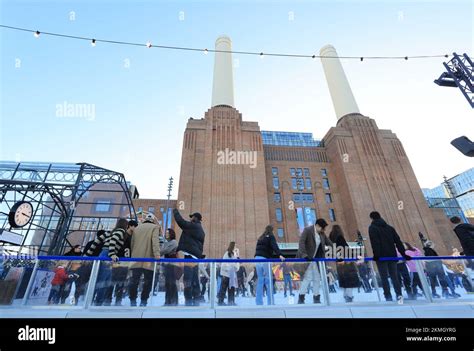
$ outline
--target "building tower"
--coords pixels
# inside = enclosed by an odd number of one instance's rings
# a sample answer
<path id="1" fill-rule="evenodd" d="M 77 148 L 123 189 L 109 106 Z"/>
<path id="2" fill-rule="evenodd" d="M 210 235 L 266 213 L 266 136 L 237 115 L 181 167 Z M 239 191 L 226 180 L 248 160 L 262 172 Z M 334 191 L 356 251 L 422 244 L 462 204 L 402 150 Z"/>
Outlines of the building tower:
<path id="1" fill-rule="evenodd" d="M 205 114 L 203 119 L 189 119 L 184 134 L 177 208 L 181 207 L 184 215 L 198 210 L 203 216 L 203 224 L 206 234 L 204 253 L 209 257 L 222 257 L 230 241 L 235 241 L 242 257 L 253 257 L 257 238 L 264 230 L 269 221 L 262 139 L 258 123 L 242 121 L 242 115 L 234 106 L 232 59 L 232 54 L 224 52 L 215 52 L 212 106 Z M 223 35 L 216 40 L 216 51 L 231 51 L 231 39 Z"/>
<path id="2" fill-rule="evenodd" d="M 340 192 L 348 234 L 352 236 L 359 230 L 365 234 L 370 223 L 369 212 L 376 209 L 398 231 L 403 240 L 417 244 L 419 243 L 418 232 L 422 232 L 439 245 L 438 249 L 446 254 L 453 243 L 449 233 L 440 233 L 432 213 L 428 207 L 408 158 L 401 143 L 395 134 L 388 130 L 382 130 L 378 128 L 375 120 L 360 114 L 349 84 L 338 58 L 321 58 L 328 85 L 338 120 L 336 127 L 331 128 L 323 139 Z M 327 45 L 320 50 L 321 56 L 338 56 L 334 47 Z"/>

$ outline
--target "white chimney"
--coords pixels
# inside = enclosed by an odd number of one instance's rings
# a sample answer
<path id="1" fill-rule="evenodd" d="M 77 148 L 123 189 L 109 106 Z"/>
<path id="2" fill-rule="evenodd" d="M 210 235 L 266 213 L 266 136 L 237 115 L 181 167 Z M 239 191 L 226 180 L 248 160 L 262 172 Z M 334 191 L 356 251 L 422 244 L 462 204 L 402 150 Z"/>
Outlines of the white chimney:
<path id="1" fill-rule="evenodd" d="M 219 105 L 226 105 L 234 107 L 233 75 L 232 58 L 232 54 L 223 52 L 216 52 L 215 56 L 213 84 L 212 101 L 212 107 Z M 228 51 L 232 51 L 232 43 L 230 38 L 226 36 L 221 36 L 216 40 L 215 47 L 216 50 Z"/>
<path id="2" fill-rule="evenodd" d="M 358 107 L 341 64 L 339 58 L 321 58 L 321 60 L 334 107 L 337 118 L 339 119 L 345 115 L 352 113 L 359 113 Z M 337 56 L 337 53 L 335 49 L 332 45 L 327 45 L 320 49 L 320 56 Z"/>

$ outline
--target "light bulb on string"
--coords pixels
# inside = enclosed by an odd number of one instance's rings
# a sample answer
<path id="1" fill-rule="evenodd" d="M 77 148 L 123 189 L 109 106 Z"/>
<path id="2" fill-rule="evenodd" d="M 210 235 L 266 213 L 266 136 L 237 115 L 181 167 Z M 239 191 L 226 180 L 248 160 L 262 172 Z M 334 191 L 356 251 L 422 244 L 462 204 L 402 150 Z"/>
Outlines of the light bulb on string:
<path id="1" fill-rule="evenodd" d="M 208 48 L 204 49 L 204 54 L 207 55 L 208 53 L 208 49 L 206 49 Z"/>
<path id="2" fill-rule="evenodd" d="M 96 45 L 96 40 L 94 39 L 92 39 L 91 44 L 92 47 L 95 47 Z"/>
<path id="3" fill-rule="evenodd" d="M 146 44 L 147 47 L 150 48 L 151 48 L 152 45 L 151 42 L 148 41 Z"/>
<path id="4" fill-rule="evenodd" d="M 39 30 L 38 32 L 37 30 L 34 34 L 35 37 L 38 38 L 39 38 L 40 34 Z"/>

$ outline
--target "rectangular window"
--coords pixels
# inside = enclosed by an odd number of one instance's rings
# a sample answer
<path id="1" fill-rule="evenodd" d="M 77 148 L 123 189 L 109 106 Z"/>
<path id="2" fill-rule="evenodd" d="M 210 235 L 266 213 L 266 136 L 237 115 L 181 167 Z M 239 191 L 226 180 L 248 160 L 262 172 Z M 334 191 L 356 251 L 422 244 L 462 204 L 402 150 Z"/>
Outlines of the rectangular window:
<path id="1" fill-rule="evenodd" d="M 297 187 L 297 179 L 295 178 L 291 178 L 292 184 L 292 189 L 295 189 L 296 191 Z"/>
<path id="2" fill-rule="evenodd" d="M 326 193 L 325 195 L 326 203 L 332 203 L 332 195 L 330 193 Z"/>
<path id="3" fill-rule="evenodd" d="M 323 178 L 323 185 L 324 189 L 330 189 L 329 180 L 327 178 Z"/>
<path id="4" fill-rule="evenodd" d="M 101 201 L 97 201 L 95 205 L 95 211 L 98 212 L 109 212 L 111 207 L 111 201 L 109 200 L 99 200 Z"/>
<path id="5" fill-rule="evenodd" d="M 290 174 L 293 178 L 296 174 L 295 171 L 295 168 L 290 168 Z"/>
<path id="6" fill-rule="evenodd" d="M 163 212 L 161 213 L 165 212 L 165 208 L 164 207 L 160 207 L 160 212 Z"/>
<path id="7" fill-rule="evenodd" d="M 329 217 L 331 222 L 337 221 L 336 220 L 336 218 L 334 209 L 329 209 Z"/>
<path id="8" fill-rule="evenodd" d="M 304 188 L 304 179 L 302 178 L 297 178 L 297 189 L 299 190 L 303 190 Z"/>
<path id="9" fill-rule="evenodd" d="M 278 228 L 277 230 L 277 234 L 279 238 L 283 238 L 284 236 L 284 229 L 282 228 Z"/>
<path id="10" fill-rule="evenodd" d="M 281 208 L 276 208 L 276 218 L 277 222 L 282 222 L 283 220 L 282 216 L 282 212 Z"/>
<path id="11" fill-rule="evenodd" d="M 141 212 L 139 213 L 143 212 L 143 207 L 139 206 L 141 207 L 138 207 L 138 212 Z"/>
<path id="12" fill-rule="evenodd" d="M 278 176 L 278 168 L 276 167 L 272 167 L 272 175 L 274 176 Z"/>
<path id="13" fill-rule="evenodd" d="M 310 177 L 310 173 L 308 168 L 304 168 L 304 177 Z"/>
<path id="14" fill-rule="evenodd" d="M 306 189 L 309 189 L 309 191 L 312 187 L 311 178 L 305 178 L 305 183 Z"/>
<path id="15" fill-rule="evenodd" d="M 274 189 L 278 189 L 279 187 L 279 178 L 277 177 L 273 177 L 273 185 Z"/>
<path id="16" fill-rule="evenodd" d="M 327 177 L 327 169 L 321 169 L 321 173 L 322 177 Z"/>
<path id="17" fill-rule="evenodd" d="M 298 177 L 302 177 L 303 176 L 302 169 L 303 168 L 297 168 L 296 172 L 296 176 Z"/>
<path id="18" fill-rule="evenodd" d="M 305 203 L 313 203 L 314 201 L 314 199 L 313 194 L 303 194 L 303 199 Z"/>
<path id="19" fill-rule="evenodd" d="M 281 197 L 280 193 L 274 193 L 274 202 L 279 202 L 281 201 Z"/>
<path id="20" fill-rule="evenodd" d="M 301 195 L 299 194 L 293 194 L 293 201 L 297 203 L 301 202 Z"/>
<path id="21" fill-rule="evenodd" d="M 155 207 L 149 207 L 148 210 L 149 213 L 155 214 Z"/>

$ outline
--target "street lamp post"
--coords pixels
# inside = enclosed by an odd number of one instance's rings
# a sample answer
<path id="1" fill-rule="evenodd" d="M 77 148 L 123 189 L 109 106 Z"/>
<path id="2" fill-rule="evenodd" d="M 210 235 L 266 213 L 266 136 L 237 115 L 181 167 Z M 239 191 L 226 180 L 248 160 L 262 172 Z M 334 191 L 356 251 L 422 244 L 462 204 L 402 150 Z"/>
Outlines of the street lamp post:
<path id="1" fill-rule="evenodd" d="M 164 230 L 168 229 L 168 225 L 169 219 L 168 220 L 169 207 L 169 203 L 173 186 L 173 177 L 170 177 L 169 179 L 168 188 L 168 192 L 167 197 L 166 206 L 165 210 L 166 216 L 164 216 Z"/>

